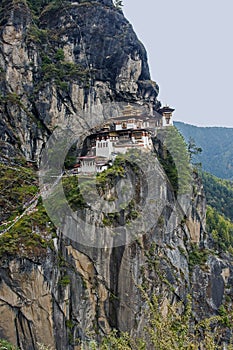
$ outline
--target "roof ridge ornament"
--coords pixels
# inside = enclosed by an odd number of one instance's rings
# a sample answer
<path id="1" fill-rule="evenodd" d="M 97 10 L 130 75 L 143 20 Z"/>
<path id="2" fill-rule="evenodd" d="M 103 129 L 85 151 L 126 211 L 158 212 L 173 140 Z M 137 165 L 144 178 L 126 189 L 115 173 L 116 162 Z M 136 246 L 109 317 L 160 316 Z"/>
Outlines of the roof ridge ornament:
<path id="1" fill-rule="evenodd" d="M 141 116 L 142 113 L 141 113 L 140 109 L 137 109 L 128 102 L 127 106 L 125 106 L 122 112 L 122 115 L 125 117 L 140 116 Z"/>

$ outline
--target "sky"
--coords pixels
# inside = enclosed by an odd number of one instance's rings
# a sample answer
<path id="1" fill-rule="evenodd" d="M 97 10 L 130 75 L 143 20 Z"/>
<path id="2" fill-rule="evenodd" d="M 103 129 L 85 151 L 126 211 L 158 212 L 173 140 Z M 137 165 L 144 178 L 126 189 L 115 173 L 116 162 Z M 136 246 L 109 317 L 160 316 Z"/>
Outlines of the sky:
<path id="1" fill-rule="evenodd" d="M 127 19 L 131 22 L 138 37 L 143 43 L 147 51 L 152 79 L 158 83 L 160 88 L 159 100 L 164 104 L 168 104 L 176 109 L 173 119 L 199 126 L 216 126 L 233 127 L 233 38 L 233 22 L 232 18 L 233 12 L 233 0 L 227 0 L 142 0 L 123 0 L 123 11 Z"/>

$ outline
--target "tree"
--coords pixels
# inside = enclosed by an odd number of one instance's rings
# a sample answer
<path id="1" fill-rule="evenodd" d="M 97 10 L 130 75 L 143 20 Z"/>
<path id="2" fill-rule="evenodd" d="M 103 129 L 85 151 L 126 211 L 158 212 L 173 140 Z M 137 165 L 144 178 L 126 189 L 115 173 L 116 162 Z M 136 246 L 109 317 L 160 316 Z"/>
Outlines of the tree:
<path id="1" fill-rule="evenodd" d="M 132 337 L 128 332 L 122 333 L 115 330 L 101 340 L 100 345 L 92 341 L 88 348 L 94 350 L 144 350 L 148 349 L 165 350 L 197 350 L 201 349 L 210 350 L 223 350 L 223 328 L 226 327 L 230 328 L 232 323 L 232 313 L 230 313 L 222 306 L 219 310 L 219 315 L 206 318 L 195 324 L 193 321 L 192 306 L 192 301 L 190 296 L 188 296 L 185 305 L 181 302 L 172 305 L 168 305 L 167 314 L 164 316 L 160 306 L 159 298 L 154 295 L 150 296 L 145 292 L 143 288 L 139 286 L 147 305 L 145 311 L 147 318 L 147 324 L 141 338 Z M 232 350 L 232 338 L 226 348 Z M 182 313 L 179 311 L 183 309 Z"/>
<path id="2" fill-rule="evenodd" d="M 188 143 L 188 150 L 190 157 L 190 161 L 194 160 L 193 159 L 193 156 L 197 156 L 198 155 L 202 152 L 202 148 L 197 146 L 194 139 L 191 137 L 190 136 Z"/>

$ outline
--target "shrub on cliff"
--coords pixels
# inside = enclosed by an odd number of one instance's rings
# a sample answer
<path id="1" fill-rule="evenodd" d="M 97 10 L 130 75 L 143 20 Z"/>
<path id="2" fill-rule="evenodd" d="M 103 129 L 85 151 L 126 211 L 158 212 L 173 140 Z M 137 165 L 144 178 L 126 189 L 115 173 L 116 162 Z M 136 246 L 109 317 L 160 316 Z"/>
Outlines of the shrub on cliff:
<path id="1" fill-rule="evenodd" d="M 192 170 L 190 164 L 190 156 L 187 149 L 187 146 L 183 137 L 175 127 L 166 127 L 158 132 L 157 136 L 154 141 L 155 145 L 158 144 L 158 158 L 166 173 L 174 190 L 175 194 L 183 194 L 190 190 L 190 184 L 192 180 Z"/>
<path id="2" fill-rule="evenodd" d="M 232 340 L 226 345 L 222 344 L 224 331 L 222 326 L 226 316 L 226 311 L 223 316 L 219 311 L 219 315 L 204 319 L 195 325 L 191 308 L 191 298 L 189 298 L 185 306 L 181 303 L 177 303 L 173 305 L 168 305 L 166 312 L 162 312 L 158 298 L 154 295 L 150 297 L 140 288 L 146 300 L 147 307 L 146 311 L 148 319 L 147 325 L 144 330 L 144 335 L 140 338 L 135 339 L 127 333 L 118 334 L 115 330 L 102 341 L 99 347 L 92 345 L 92 350 L 106 350 L 110 349 L 121 350 L 144 350 L 148 349 L 165 350 L 197 350 L 201 349 L 216 350 L 224 349 L 233 350 L 233 344 Z M 231 327 L 233 316 L 232 314 L 227 314 L 227 324 Z M 183 309 L 183 314 L 179 311 Z"/>
<path id="3" fill-rule="evenodd" d="M 0 350 L 20 350 L 14 346 L 7 341 L 3 339 L 0 339 Z"/>

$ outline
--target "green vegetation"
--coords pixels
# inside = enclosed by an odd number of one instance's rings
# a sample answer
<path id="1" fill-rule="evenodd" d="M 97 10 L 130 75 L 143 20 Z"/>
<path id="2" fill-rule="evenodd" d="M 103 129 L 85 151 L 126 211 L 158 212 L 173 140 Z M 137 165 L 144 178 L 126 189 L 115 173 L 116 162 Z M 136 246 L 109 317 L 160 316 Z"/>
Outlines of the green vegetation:
<path id="1" fill-rule="evenodd" d="M 34 93 L 38 93 L 45 83 L 53 81 L 57 87 L 64 91 L 68 91 L 68 82 L 75 80 L 85 87 L 89 87 L 89 79 L 90 75 L 89 68 L 84 67 L 80 64 L 78 64 L 71 62 L 65 61 L 65 54 L 62 48 L 59 47 L 57 34 L 45 29 L 41 29 L 34 23 L 28 28 L 27 33 L 27 40 L 29 43 L 32 42 L 37 44 L 41 59 L 41 78 L 35 87 Z M 58 4 L 58 0 L 56 1 L 48 1 L 50 7 L 55 4 Z"/>
<path id="2" fill-rule="evenodd" d="M 102 221 L 104 226 L 114 226 L 114 224 L 117 224 L 119 219 L 119 215 L 121 215 L 117 212 L 112 213 L 106 214 L 105 214 L 103 219 Z"/>
<path id="3" fill-rule="evenodd" d="M 91 198 L 92 202 L 100 196 L 104 197 L 105 200 L 111 201 L 115 201 L 116 199 L 110 191 L 117 183 L 121 178 L 125 178 L 128 171 L 132 170 L 132 166 L 136 171 L 136 175 L 138 175 L 138 169 L 134 164 L 129 162 L 128 155 L 118 155 L 112 165 L 106 170 L 100 173 L 95 176 L 89 177 L 79 175 L 75 176 L 63 177 L 62 182 L 65 195 L 70 207 L 75 211 L 89 207 L 84 198 Z M 126 222 L 130 222 L 130 220 L 134 220 L 138 215 L 136 208 L 136 204 L 134 200 L 131 200 L 129 204 L 128 202 L 123 208 Z M 113 226 L 119 223 L 119 219 L 120 213 L 116 212 L 105 214 L 104 213 L 102 221 L 104 226 Z M 64 200 L 60 200 L 54 194 L 54 204 L 57 210 L 62 210 L 62 206 L 65 205 Z M 135 157 L 135 153 L 130 156 Z"/>
<path id="4" fill-rule="evenodd" d="M 41 47 L 41 57 L 42 61 L 41 68 L 41 74 L 42 74 L 40 83 L 36 86 L 35 91 L 36 92 L 40 90 L 44 83 L 52 81 L 56 84 L 56 86 L 62 90 L 68 90 L 68 82 L 75 79 L 81 84 L 88 87 L 89 81 L 89 70 L 85 68 L 79 64 L 74 63 L 65 61 L 65 57 L 63 49 L 58 48 L 55 53 L 50 44 L 49 39 L 49 34 L 47 30 L 40 30 L 37 26 L 33 25 L 28 31 L 28 40 L 38 43 Z M 43 44 L 46 44 L 46 49 L 42 48 Z"/>
<path id="5" fill-rule="evenodd" d="M 47 248 L 53 249 L 53 243 L 52 239 L 56 233 L 55 227 L 53 225 L 50 221 L 44 208 L 41 202 L 40 202 L 32 213 L 24 216 L 11 228 L 7 232 L 0 236 L 0 257 L 5 256 L 13 255 L 17 255 L 21 257 L 39 257 L 45 255 L 47 252 Z"/>
<path id="6" fill-rule="evenodd" d="M 200 163 L 195 162 L 193 159 L 197 157 L 198 155 L 202 153 L 202 148 L 198 147 L 195 143 L 194 139 L 190 137 L 190 139 L 188 141 L 188 151 L 190 158 L 190 162 L 195 166 L 199 168 L 201 168 L 202 164 Z"/>
<path id="7" fill-rule="evenodd" d="M 192 158 L 196 163 L 201 163 L 204 170 L 220 178 L 227 179 L 233 179 L 233 162 L 232 164 L 233 156 L 233 128 L 213 127 L 197 127 L 192 125 L 186 124 L 179 122 L 174 122 L 175 126 L 177 127 L 184 137 L 188 144 L 190 137 L 193 139 L 198 147 L 202 148 L 202 152 Z"/>
<path id="8" fill-rule="evenodd" d="M 25 109 L 21 101 L 19 96 L 15 93 L 9 93 L 4 96 L 5 95 L 0 95 L 0 103 L 5 103 L 9 102 L 13 104 L 18 105 L 20 108 Z"/>
<path id="9" fill-rule="evenodd" d="M 207 209 L 207 213 L 206 220 L 207 226 L 206 228 L 208 232 L 212 233 L 216 246 L 216 249 L 223 251 L 228 251 L 233 254 L 233 185 L 231 181 L 223 180 L 216 177 L 210 174 L 203 172 L 202 174 L 202 178 L 208 205 Z"/>
<path id="10" fill-rule="evenodd" d="M 207 231 L 211 233 L 214 239 L 218 249 L 220 249 L 224 251 L 228 250 L 229 251 L 233 254 L 233 222 L 223 216 L 215 209 L 209 206 L 208 205 L 207 212 L 207 219 L 206 217 L 207 225 Z"/>
<path id="11" fill-rule="evenodd" d="M 52 237 L 56 234 L 56 230 L 54 226 L 50 221 L 44 208 L 40 198 L 36 200 L 35 195 L 39 192 L 37 179 L 35 171 L 31 168 L 23 166 L 9 166 L 0 164 L 0 188 L 1 196 L 0 202 L 1 218 L 5 220 L 0 224 L 0 233 L 8 229 L 6 233 L 0 235 L 0 257 L 10 255 L 17 255 L 21 257 L 34 257 L 46 254 L 48 247 L 53 249 L 53 244 Z M 30 212 L 24 212 L 33 201 L 35 205 Z M 23 213 L 24 215 L 20 218 Z"/>
<path id="12" fill-rule="evenodd" d="M 74 324 L 72 320 L 66 320 L 66 322 L 65 322 L 67 327 L 70 329 L 73 329 L 74 328 Z"/>
<path id="13" fill-rule="evenodd" d="M 202 177 L 203 183 L 208 205 L 217 210 L 220 214 L 233 221 L 233 183 L 230 181 L 220 179 L 210 174 L 203 172 Z"/>
<path id="14" fill-rule="evenodd" d="M 70 149 L 65 159 L 64 166 L 66 170 L 71 169 L 76 165 L 77 161 L 77 147 L 75 143 Z"/>
<path id="15" fill-rule="evenodd" d="M 120 179 L 130 176 L 133 182 L 136 190 L 140 185 L 140 180 L 142 175 L 140 170 L 135 160 L 140 160 L 141 156 L 140 152 L 136 150 L 133 151 L 130 151 L 125 154 L 118 155 L 114 161 L 113 165 L 106 170 L 98 174 L 96 178 L 97 184 L 97 189 L 100 195 L 104 196 L 106 200 L 110 201 L 114 201 L 116 199 L 113 194 L 109 197 L 110 190 L 115 186 Z M 139 210 L 136 206 L 139 204 L 139 200 L 137 200 L 137 193 L 135 193 L 135 198 L 133 198 L 127 203 L 121 203 L 121 208 L 120 212 L 116 212 L 105 214 L 102 221 L 105 226 L 111 226 L 118 225 L 120 216 L 122 221 L 123 219 L 128 225 L 133 220 L 134 220 L 140 215 Z M 122 188 L 122 193 L 127 190 L 127 185 L 126 188 Z M 140 195 L 140 188 L 139 190 L 139 197 Z"/>
<path id="16" fill-rule="evenodd" d="M 221 340 L 223 339 L 223 333 L 222 326 L 224 322 L 226 328 L 230 326 L 233 319 L 233 315 L 223 308 L 219 309 L 219 315 L 204 319 L 196 324 L 193 324 L 193 317 L 191 309 L 191 300 L 190 296 L 185 303 L 181 302 L 173 305 L 168 304 L 166 310 L 162 312 L 161 304 L 162 300 L 155 296 L 149 297 L 147 293 L 141 288 L 140 288 L 146 303 L 145 313 L 147 320 L 143 335 L 139 338 L 132 337 L 127 333 L 119 333 L 115 331 L 112 332 L 102 340 L 100 344 L 92 341 L 87 344 L 91 350 L 106 350 L 110 349 L 117 350 L 147 350 L 145 349 L 171 350 L 175 349 L 180 350 L 199 350 L 200 348 L 208 350 L 222 350 Z M 233 343 L 231 340 L 226 349 L 233 350 Z M 227 321 L 226 314 L 228 312 Z"/>
<path id="17" fill-rule="evenodd" d="M 0 164 L 0 207 L 1 217 L 7 219 L 10 217 L 14 217 L 18 213 L 22 212 L 26 203 L 33 199 L 33 198 L 38 191 L 38 183 L 36 175 L 34 170 L 30 168 L 15 166 L 9 166 Z"/>
<path id="18" fill-rule="evenodd" d="M 139 217 L 140 214 L 138 210 L 137 209 L 137 205 L 134 199 L 132 199 L 128 204 L 126 208 L 128 212 L 125 217 L 126 222 L 128 223 L 133 220 L 134 220 Z"/>
<path id="19" fill-rule="evenodd" d="M 54 8 L 55 9 L 63 5 L 64 7 L 64 1 L 60 0 L 26 0 L 27 3 L 35 16 L 39 16 L 42 12 L 48 6 L 50 10 Z"/>
<path id="20" fill-rule="evenodd" d="M 6 340 L 2 339 L 0 339 L 0 350 L 20 350 L 18 349 L 20 348 L 16 347 L 10 343 Z M 44 344 L 37 343 L 38 349 L 39 350 L 55 350 L 52 347 L 44 345 Z"/>
<path id="21" fill-rule="evenodd" d="M 72 79 L 78 80 L 81 83 L 88 83 L 89 72 L 86 68 L 85 70 L 81 65 L 68 62 L 61 62 L 60 60 L 55 63 L 47 63 L 48 59 L 48 57 L 46 57 L 46 64 L 44 60 L 42 63 L 42 80 L 45 81 L 50 81 L 53 79 L 56 84 L 61 87 L 61 83 L 64 81 L 68 81 Z"/>
<path id="22" fill-rule="evenodd" d="M 89 204 L 87 203 L 86 199 L 90 198 L 92 203 L 96 202 L 101 196 L 105 200 L 111 202 L 117 199 L 114 191 L 114 187 L 120 179 L 125 178 L 129 175 L 130 171 L 137 188 L 140 178 L 140 170 L 133 162 L 139 155 L 134 152 L 131 154 L 117 156 L 112 166 L 111 166 L 106 170 L 94 176 L 80 176 L 82 175 L 63 176 L 62 181 L 65 197 L 61 199 L 54 191 L 51 201 L 54 205 L 56 212 L 62 211 L 67 201 L 73 211 L 78 211 L 86 209 L 84 208 L 89 208 Z M 104 226 L 111 226 L 118 225 L 120 216 L 124 217 L 125 223 L 130 223 L 131 220 L 134 220 L 138 217 L 139 213 L 137 209 L 137 202 L 135 198 L 128 203 L 122 204 L 120 212 L 114 212 L 106 214 L 103 214 L 102 222 Z M 122 191 L 127 191 L 127 185 L 126 188 L 122 188 Z"/>
<path id="23" fill-rule="evenodd" d="M 48 38 L 49 34 L 48 35 L 48 30 L 38 28 L 35 24 L 34 24 L 30 26 L 27 32 L 27 40 L 36 43 L 41 44 L 45 44 L 48 42 Z"/>
<path id="24" fill-rule="evenodd" d="M 59 48 L 56 53 L 54 57 L 55 59 L 55 60 L 59 62 L 60 61 L 64 61 L 65 57 L 63 49 Z"/>
<path id="25" fill-rule="evenodd" d="M 120 333 L 113 331 L 98 344 L 94 340 L 87 344 L 93 349 L 103 350 L 107 349 L 132 350 L 146 350 L 149 346 L 156 349 L 167 350 L 175 349 L 188 350 L 198 350 L 201 338 L 204 349 L 214 350 L 222 348 L 219 342 L 223 333 L 222 329 L 230 328 L 232 321 L 232 315 L 224 305 L 219 308 L 219 315 L 202 321 L 196 325 L 192 324 L 191 302 L 183 304 L 168 305 L 166 315 L 161 310 L 161 300 L 154 296 L 150 298 L 142 287 L 141 291 L 147 304 L 146 310 L 147 320 L 143 337 L 136 339 L 132 338 L 128 333 Z M 42 256 L 47 253 L 47 248 L 53 248 L 51 239 L 55 231 L 49 220 L 40 200 L 34 211 L 28 215 L 24 216 L 10 231 L 0 237 L 0 256 L 8 255 L 17 255 L 31 257 Z M 1 175 L 0 179 L 1 189 L 4 193 L 4 197 L 12 195 L 11 201 L 15 203 L 15 197 L 18 201 L 14 213 L 17 213 L 17 208 L 26 200 L 31 199 L 37 191 L 36 177 L 34 170 L 23 167 L 14 168 L 1 165 Z M 232 244 L 233 230 L 232 224 L 217 213 L 215 209 L 208 207 L 207 218 L 208 230 L 212 233 L 216 242 L 221 249 L 230 249 Z M 95 179 L 87 178 L 83 179 L 75 176 L 63 178 L 63 186 L 68 202 L 75 208 L 85 208 L 86 204 L 82 196 L 82 191 L 91 191 L 96 184 Z M 122 155 L 116 159 L 112 167 L 97 176 L 97 182 L 102 190 L 108 186 L 114 186 L 116 177 L 122 178 L 126 176 L 129 163 L 128 158 Z M 210 251 L 200 250 L 194 245 L 189 254 L 189 265 L 191 269 L 196 265 L 204 266 Z M 71 280 L 67 272 L 67 264 L 62 257 L 59 263 L 62 271 L 59 285 L 64 288 L 70 284 Z M 148 260 L 149 268 L 154 269 L 158 262 L 153 254 L 154 248 L 148 254 Z M 108 217 L 104 217 L 103 224 L 112 225 L 119 219 L 112 214 Z M 134 216 L 135 207 L 135 203 L 131 202 L 129 210 Z M 5 349 L 16 350 L 8 342 Z M 72 332 L 73 324 L 68 321 L 67 326 Z M 19 189 L 21 184 L 25 190 Z M 164 280 L 165 284 L 170 288 L 169 284 Z M 8 178 L 12 187 L 7 187 L 9 183 Z M 159 277 L 163 280 L 161 271 Z M 232 344 L 227 348 L 232 350 Z M 185 310 L 181 314 L 180 310 Z M 17 195 L 13 196 L 16 191 Z M 34 186 L 32 191 L 31 186 Z"/>
<path id="26" fill-rule="evenodd" d="M 188 154 L 187 146 L 184 139 L 175 127 L 166 127 L 168 128 L 159 131 L 154 143 L 159 143 L 159 149 L 158 154 L 159 160 L 163 167 L 169 179 L 174 191 L 176 195 L 185 193 L 190 190 L 190 185 L 192 178 L 189 152 Z"/>
<path id="27" fill-rule="evenodd" d="M 100 189 L 105 190 L 108 186 L 108 188 L 112 188 L 119 178 L 121 178 L 125 177 L 126 173 L 126 163 L 127 165 L 126 157 L 123 155 L 118 155 L 115 160 L 112 166 L 102 172 L 97 174 L 97 185 Z"/>
<path id="28" fill-rule="evenodd" d="M 65 287 L 71 283 L 70 277 L 68 275 L 64 275 L 64 276 L 60 278 L 58 284 L 62 286 L 63 287 Z"/>
<path id="29" fill-rule="evenodd" d="M 64 176 L 62 179 L 62 184 L 65 196 L 61 197 L 59 192 L 55 189 L 52 194 L 50 199 L 50 203 L 53 207 L 54 212 L 62 214 L 68 202 L 69 205 L 73 211 L 77 211 L 79 212 L 89 208 L 89 204 L 87 203 L 86 199 L 90 198 L 93 203 L 95 200 L 95 196 L 97 197 L 99 196 L 96 189 L 96 181 L 95 177 L 82 177 L 79 175 L 75 175 L 71 176 Z"/>
<path id="30" fill-rule="evenodd" d="M 11 344 L 7 341 L 3 339 L 0 339 L 0 350 L 19 350 L 19 349 Z"/>
<path id="31" fill-rule="evenodd" d="M 145 307 L 144 312 L 146 324 L 144 331 L 140 338 L 136 338 L 130 335 L 126 332 L 118 332 L 114 330 L 109 334 L 104 337 L 98 343 L 92 339 L 81 344 L 85 349 L 100 350 L 145 350 L 149 348 L 159 350 L 199 350 L 201 348 L 207 350 L 222 350 L 223 346 L 221 343 L 224 338 L 225 331 L 230 330 L 233 320 L 233 313 L 222 306 L 219 309 L 218 315 L 204 319 L 197 323 L 193 324 L 193 317 L 191 305 L 192 301 L 189 296 L 185 302 L 176 303 L 172 305 L 168 303 L 165 309 L 161 307 L 163 300 L 153 294 L 150 298 L 148 294 L 143 288 L 139 287 L 145 302 Z M 6 348 L 0 346 L 0 350 L 15 350 L 17 349 L 5 341 L 0 341 L 3 345 L 6 344 Z M 66 320 L 66 326 L 71 332 L 75 326 L 72 320 Z M 232 350 L 233 346 L 232 338 L 226 348 Z M 40 345 L 39 350 L 48 350 L 50 348 Z M 72 332 L 69 337 L 72 339 Z"/>
<path id="32" fill-rule="evenodd" d="M 216 244 L 216 248 L 224 251 L 228 250 L 233 254 L 233 184 L 229 181 L 220 179 L 203 171 L 202 177 L 208 205 L 207 216 L 207 231 L 212 234 Z M 184 139 L 180 139 L 178 134 L 174 130 L 170 129 L 165 137 L 162 137 L 162 151 L 159 155 L 159 158 L 175 191 L 175 192 L 180 191 L 180 178 L 177 177 L 181 174 L 185 174 L 181 176 L 181 190 L 185 189 L 190 180 L 191 170 L 187 165 L 188 161 Z M 194 246 L 189 255 L 189 264 L 192 269 L 196 265 L 204 265 L 208 255 L 208 251 L 204 250 L 200 250 Z M 201 148 L 196 145 L 193 139 L 189 139 L 189 142 L 187 148 L 190 160 L 194 160 L 197 155 L 201 153 Z"/>
<path id="33" fill-rule="evenodd" d="M 231 327 L 230 318 L 228 312 L 228 310 L 223 306 L 225 305 L 221 305 L 218 310 L 218 312 L 221 317 L 221 323 L 225 326 L 230 328 Z"/>
<path id="34" fill-rule="evenodd" d="M 104 189 L 113 187 L 120 178 L 125 178 L 127 174 L 127 170 L 129 173 L 129 171 L 133 172 L 135 176 L 139 176 L 141 171 L 137 163 L 142 164 L 143 164 L 144 158 L 140 151 L 136 150 L 132 150 L 130 151 L 129 151 L 125 154 L 120 154 L 116 157 L 112 166 L 102 172 L 97 174 L 97 186 L 98 186 L 104 190 Z"/>
<path id="35" fill-rule="evenodd" d="M 204 267 L 204 266 L 207 261 L 209 253 L 210 255 L 210 250 L 204 249 L 200 249 L 197 244 L 193 244 L 192 247 L 191 251 L 189 253 L 189 266 L 191 270 L 196 266 Z"/>
<path id="36" fill-rule="evenodd" d="M 72 176 L 70 177 L 64 177 L 62 180 L 64 192 L 67 200 L 71 208 L 75 211 L 79 209 L 83 209 L 88 207 L 88 206 L 82 194 L 84 192 L 85 192 L 89 193 L 89 197 L 93 191 L 93 187 L 91 186 L 95 186 L 95 184 L 94 180 L 91 180 L 85 179 L 85 181 L 81 182 L 78 176 Z"/>
<path id="37" fill-rule="evenodd" d="M 2 339 L 0 339 L 0 350 L 21 350 L 17 347 L 16 347 L 10 343 L 6 340 Z M 39 350 L 55 350 L 52 347 L 43 345 L 44 344 L 37 343 L 38 349 Z"/>
<path id="38" fill-rule="evenodd" d="M 44 7 L 48 5 L 52 0 L 26 0 L 27 3 L 32 11 L 33 11 L 35 15 L 39 15 Z"/>

